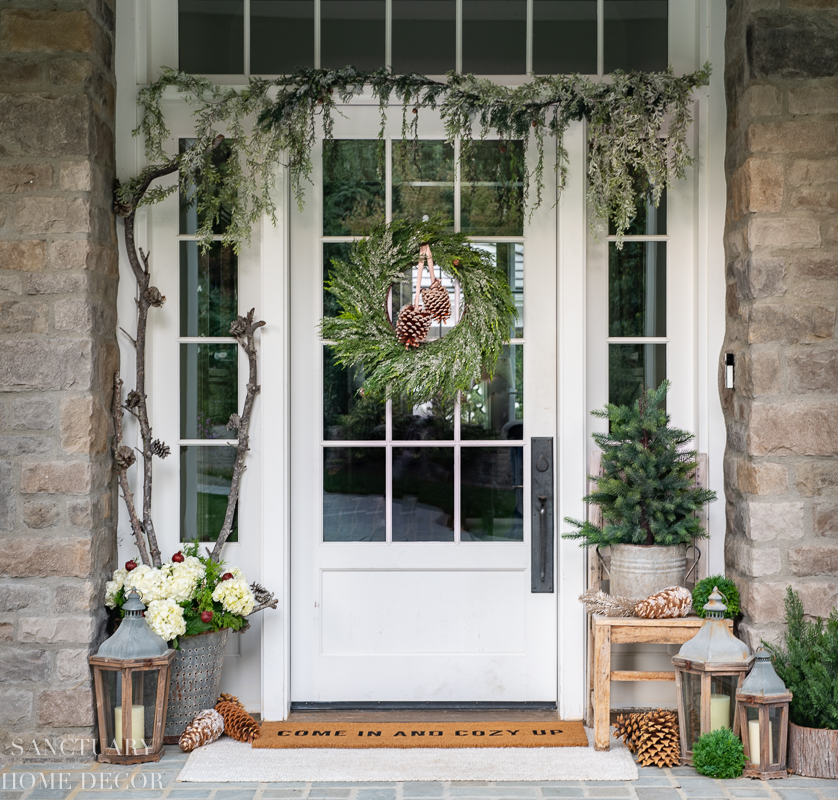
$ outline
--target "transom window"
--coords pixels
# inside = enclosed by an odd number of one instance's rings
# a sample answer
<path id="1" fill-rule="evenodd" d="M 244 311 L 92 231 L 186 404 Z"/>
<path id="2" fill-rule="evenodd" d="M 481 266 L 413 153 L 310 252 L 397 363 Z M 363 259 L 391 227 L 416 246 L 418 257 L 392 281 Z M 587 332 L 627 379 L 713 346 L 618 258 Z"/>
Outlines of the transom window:
<path id="1" fill-rule="evenodd" d="M 668 62 L 668 0 L 178 0 L 179 69 L 200 74 L 242 75 L 276 75 L 290 73 L 301 67 L 341 68 L 349 64 L 366 71 L 386 66 L 396 72 L 441 75 L 449 71 L 490 75 L 508 75 L 577 73 L 599 75 L 617 70 L 664 70 Z"/>
<path id="2" fill-rule="evenodd" d="M 387 140 L 386 174 L 382 179 L 377 172 L 378 140 L 339 140 L 327 144 L 324 155 L 322 251 L 324 280 L 328 280 L 331 259 L 347 257 L 353 240 L 368 233 L 374 223 L 397 218 L 418 220 L 435 214 L 451 221 L 451 228 L 469 234 L 475 245 L 493 254 L 506 272 L 520 316 L 491 378 L 487 377 L 454 398 L 438 397 L 416 406 L 401 398 L 385 401 L 363 395 L 363 373 L 337 364 L 328 341 L 323 343 L 323 539 L 327 542 L 446 542 L 519 541 L 523 540 L 524 336 L 524 243 L 521 205 L 523 186 L 520 143 L 476 142 L 475 164 L 467 182 L 460 179 L 455 148 L 443 141 L 395 142 Z M 397 319 L 400 308 L 410 302 L 417 276 L 417 267 L 406 272 L 389 296 L 391 318 Z M 446 325 L 436 325 L 429 336 L 441 337 L 457 323 L 463 299 L 458 287 L 445 273 L 440 276 L 450 295 L 454 315 Z M 333 297 L 323 289 L 323 314 L 340 314 Z M 428 272 L 424 272 L 423 285 L 431 284 Z M 509 211 L 508 192 L 515 194 Z"/>

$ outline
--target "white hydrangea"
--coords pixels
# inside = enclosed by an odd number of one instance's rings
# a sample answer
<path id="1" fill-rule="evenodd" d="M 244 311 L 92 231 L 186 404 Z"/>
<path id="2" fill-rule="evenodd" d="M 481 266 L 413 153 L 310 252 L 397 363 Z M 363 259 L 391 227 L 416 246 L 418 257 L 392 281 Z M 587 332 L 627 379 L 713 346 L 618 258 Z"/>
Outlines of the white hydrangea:
<path id="1" fill-rule="evenodd" d="M 234 566 L 226 569 L 234 576 L 234 579 L 239 579 L 243 580 L 247 582 L 246 576 L 240 568 Z"/>
<path id="2" fill-rule="evenodd" d="M 184 634 L 186 630 L 183 608 L 176 603 L 174 599 L 168 598 L 148 602 L 145 618 L 152 630 L 168 642 L 175 638 Z"/>
<path id="3" fill-rule="evenodd" d="M 130 572 L 125 579 L 124 584 L 126 591 L 133 588 L 139 593 L 143 603 L 147 606 L 152 602 L 169 598 L 168 576 L 167 567 L 157 568 L 146 565 L 140 565 Z"/>
<path id="4" fill-rule="evenodd" d="M 192 599 L 198 585 L 205 575 L 205 568 L 198 558 L 187 556 L 183 562 L 169 565 L 170 569 L 167 576 L 168 586 L 168 596 L 179 602 Z"/>
<path id="5" fill-rule="evenodd" d="M 126 569 L 122 568 L 114 571 L 112 580 L 106 583 L 105 592 L 105 605 L 109 608 L 116 608 L 116 596 L 122 588 L 126 577 L 129 573 Z"/>
<path id="6" fill-rule="evenodd" d="M 246 581 L 242 578 L 234 578 L 224 581 L 220 581 L 213 592 L 212 599 L 216 602 L 220 602 L 225 611 L 243 616 L 247 615 L 254 609 L 255 599 Z"/>

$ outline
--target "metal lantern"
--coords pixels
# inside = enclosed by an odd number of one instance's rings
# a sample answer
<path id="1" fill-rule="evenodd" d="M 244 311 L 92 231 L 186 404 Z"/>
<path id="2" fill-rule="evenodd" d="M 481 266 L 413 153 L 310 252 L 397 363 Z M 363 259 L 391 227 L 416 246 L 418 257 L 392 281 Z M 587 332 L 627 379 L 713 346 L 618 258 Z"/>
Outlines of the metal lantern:
<path id="1" fill-rule="evenodd" d="M 744 776 L 766 779 L 787 777 L 786 767 L 788 736 L 789 706 L 793 696 L 774 670 L 769 653 L 761 648 L 755 653 L 755 665 L 736 693 L 739 721 L 746 761 Z"/>
<path id="2" fill-rule="evenodd" d="M 158 761 L 163 753 L 163 735 L 168 697 L 170 669 L 175 653 L 160 636 L 153 632 L 143 617 L 145 607 L 136 592 L 132 591 L 123 606 L 124 616 L 116 632 L 101 645 L 97 654 L 88 658 L 93 670 L 97 709 L 100 745 L 99 762 L 129 764 Z"/>
<path id="3" fill-rule="evenodd" d="M 725 606 L 717 587 L 714 588 L 705 607 L 706 618 L 695 636 L 684 644 L 677 655 L 672 658 L 675 674 L 678 707 L 682 765 L 692 766 L 692 748 L 702 734 L 720 728 L 731 728 L 738 733 L 739 721 L 735 714 L 736 692 L 750 668 L 754 658 L 749 652 L 747 645 L 733 636 L 724 621 Z"/>

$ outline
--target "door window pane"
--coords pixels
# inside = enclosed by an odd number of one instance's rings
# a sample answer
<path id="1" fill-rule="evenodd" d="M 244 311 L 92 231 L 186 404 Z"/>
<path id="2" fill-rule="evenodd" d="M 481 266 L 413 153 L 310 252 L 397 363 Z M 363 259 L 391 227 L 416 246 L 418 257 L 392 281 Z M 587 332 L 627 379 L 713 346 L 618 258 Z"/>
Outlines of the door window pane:
<path id="1" fill-rule="evenodd" d="M 461 541 L 523 541 L 523 447 L 463 447 L 461 453 Z"/>
<path id="2" fill-rule="evenodd" d="M 455 0 L 392 0 L 392 67 L 394 74 L 414 73 L 426 75 L 441 75 L 455 68 L 456 42 Z"/>
<path id="3" fill-rule="evenodd" d="M 533 13 L 533 71 L 537 74 L 563 74 L 570 73 L 597 74 L 597 0 L 534 0 Z"/>
<path id="4" fill-rule="evenodd" d="M 323 244 L 323 272 L 324 278 L 323 301 L 323 314 L 327 317 L 337 317 L 343 309 L 333 294 L 327 290 L 326 286 L 330 280 L 333 260 L 348 262 L 350 258 L 352 244 L 347 242 L 328 242 Z"/>
<path id="5" fill-rule="evenodd" d="M 667 231 L 666 209 L 667 197 L 666 189 L 663 189 L 659 204 L 656 208 L 650 194 L 645 194 L 639 198 L 636 209 L 636 215 L 625 232 L 627 236 L 646 235 L 665 235 Z M 616 227 L 613 220 L 609 220 L 609 235 L 616 235 Z"/>
<path id="6" fill-rule="evenodd" d="M 393 526 L 392 541 L 397 542 L 430 541 L 452 542 L 454 537 L 454 448 L 426 448 L 393 447 L 393 504 L 392 508 Z"/>
<path id="7" fill-rule="evenodd" d="M 664 71 L 668 64 L 668 0 L 604 0 L 604 69 L 607 74 L 618 69 L 626 71 L 638 70 L 647 71 Z"/>
<path id="8" fill-rule="evenodd" d="M 385 65 L 385 0 L 321 0 L 321 67 L 335 69 L 351 65 L 360 70 L 375 70 Z"/>
<path id="9" fill-rule="evenodd" d="M 495 259 L 497 264 L 506 274 L 507 280 L 510 287 L 517 312 L 517 316 L 514 327 L 509 332 L 510 338 L 523 338 L 524 333 L 523 322 L 523 309 L 524 295 L 523 291 L 524 277 L 524 243 L 507 243 L 472 243 L 475 248 L 489 252 Z"/>
<path id="10" fill-rule="evenodd" d="M 463 72 L 487 75 L 524 74 L 526 70 L 526 0 L 463 0 L 463 37 L 462 48 Z"/>
<path id="11" fill-rule="evenodd" d="M 385 400 L 365 396 L 362 392 L 364 377 L 363 370 L 359 368 L 345 368 L 334 359 L 332 347 L 326 346 L 324 350 L 324 440 L 352 440 L 359 441 L 384 440 L 386 432 Z"/>
<path id="12" fill-rule="evenodd" d="M 621 251 L 617 249 L 616 243 L 610 242 L 609 247 L 609 337 L 666 337 L 666 242 L 625 242 Z"/>
<path id="13" fill-rule="evenodd" d="M 190 189 L 185 192 L 181 189 L 179 196 L 179 233 L 184 234 L 196 234 L 199 228 L 203 225 L 207 215 L 212 217 L 212 233 L 220 235 L 227 230 L 231 217 L 231 209 L 219 200 L 216 206 L 208 207 L 206 202 L 217 198 L 216 185 L 208 175 L 202 179 L 204 191 L 202 198 L 202 209 L 198 211 L 195 194 Z M 227 139 L 222 142 L 207 155 L 211 169 L 225 176 L 229 169 L 227 163 L 232 155 L 232 141 Z M 196 141 L 191 138 L 180 138 L 179 149 L 182 154 Z"/>
<path id="14" fill-rule="evenodd" d="M 323 186 L 323 233 L 327 236 L 368 235 L 373 226 L 384 222 L 385 187 L 379 174 L 379 142 L 375 140 L 337 140 L 324 142 L 323 165 L 324 169 Z"/>
<path id="15" fill-rule="evenodd" d="M 470 162 L 463 165 L 463 178 L 461 194 L 461 231 L 468 235 L 499 235 L 518 236 L 523 235 L 523 189 L 525 176 L 524 153 L 521 142 L 477 141 L 473 144 Z"/>
<path id="16" fill-rule="evenodd" d="M 326 447 L 324 453 L 323 542 L 338 542 L 385 541 L 386 450 L 382 447 L 360 448 L 348 448 Z"/>
<path id="17" fill-rule="evenodd" d="M 609 344 L 609 402 L 618 405 L 632 405 L 640 396 L 646 388 L 657 388 L 666 377 L 666 344 Z"/>
<path id="18" fill-rule="evenodd" d="M 445 399 L 438 395 L 428 402 L 416 405 L 401 397 L 394 398 L 392 405 L 393 440 L 452 440 L 454 435 L 454 414 L 455 400 Z"/>
<path id="19" fill-rule="evenodd" d="M 288 74 L 302 67 L 314 67 L 314 0 L 250 0 L 251 29 L 251 73 L 257 75 Z"/>
<path id="20" fill-rule="evenodd" d="M 523 440 L 523 357 L 524 345 L 506 345 L 495 367 L 493 377 L 480 382 L 469 391 L 462 393 L 461 406 L 461 438 L 465 440 Z"/>
<path id="21" fill-rule="evenodd" d="M 230 325 L 237 317 L 237 277 L 238 259 L 233 249 L 215 241 L 206 251 L 201 251 L 196 242 L 182 241 L 180 245 L 180 335 L 186 337 L 221 337 L 230 335 Z"/>
<path id="22" fill-rule="evenodd" d="M 227 508 L 236 454 L 235 448 L 225 446 L 181 446 L 180 453 L 181 541 L 216 541 L 222 528 Z M 238 541 L 237 530 L 237 508 L 234 515 L 233 531 L 227 541 Z"/>
<path id="23" fill-rule="evenodd" d="M 244 0 L 178 0 L 178 29 L 179 69 L 186 72 L 202 74 L 244 74 Z"/>
<path id="24" fill-rule="evenodd" d="M 425 216 L 431 217 L 439 215 L 448 222 L 453 231 L 454 207 L 454 147 L 443 141 L 404 141 L 394 140 L 393 145 L 393 170 L 392 211 L 394 219 L 405 219 L 418 222 Z"/>
<path id="25" fill-rule="evenodd" d="M 228 430 L 226 426 L 231 415 L 237 412 L 237 344 L 180 344 L 180 367 L 181 439 L 235 439 L 235 431 Z"/>

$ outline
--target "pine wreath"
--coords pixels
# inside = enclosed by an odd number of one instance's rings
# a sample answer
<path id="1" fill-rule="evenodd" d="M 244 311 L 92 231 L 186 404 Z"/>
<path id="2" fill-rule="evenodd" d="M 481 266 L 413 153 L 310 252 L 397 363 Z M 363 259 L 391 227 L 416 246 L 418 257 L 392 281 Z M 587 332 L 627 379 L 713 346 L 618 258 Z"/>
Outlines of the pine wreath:
<path id="1" fill-rule="evenodd" d="M 504 271 L 498 267 L 490 254 L 473 246 L 464 235 L 446 232 L 440 219 L 419 223 L 397 221 L 375 228 L 369 237 L 354 242 L 348 261 L 333 260 L 330 279 L 325 286 L 343 310 L 339 316 L 321 320 L 321 337 L 331 343 L 336 360 L 345 366 L 357 365 L 363 369 L 365 377 L 364 392 L 406 397 L 417 403 L 424 402 L 439 394 L 450 398 L 459 390 L 468 390 L 475 382 L 492 373 L 516 317 L 514 302 Z M 430 245 L 436 265 L 460 284 L 462 298 L 458 324 L 443 337 L 407 349 L 399 340 L 387 308 L 387 296 L 392 286 L 402 280 L 405 272 L 417 264 L 420 247 Z"/>

